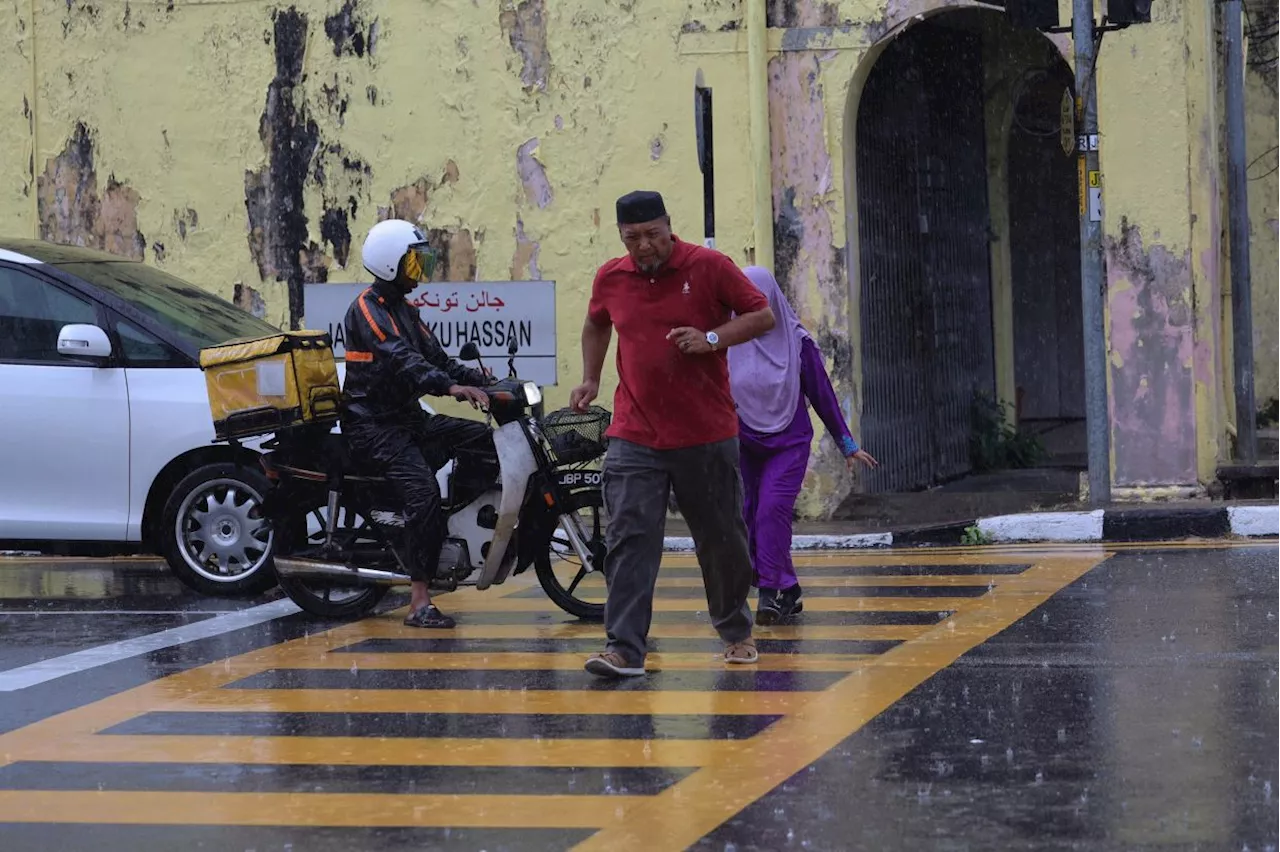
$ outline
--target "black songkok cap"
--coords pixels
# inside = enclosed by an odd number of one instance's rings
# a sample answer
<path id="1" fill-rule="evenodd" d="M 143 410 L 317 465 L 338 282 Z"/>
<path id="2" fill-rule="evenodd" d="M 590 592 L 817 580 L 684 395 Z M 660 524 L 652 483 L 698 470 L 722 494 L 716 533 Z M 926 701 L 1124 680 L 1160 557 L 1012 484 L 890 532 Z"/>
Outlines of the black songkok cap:
<path id="1" fill-rule="evenodd" d="M 616 202 L 617 220 L 618 224 L 635 224 L 647 222 L 664 217 L 667 213 L 661 194 L 653 191 L 636 191 L 620 197 Z"/>

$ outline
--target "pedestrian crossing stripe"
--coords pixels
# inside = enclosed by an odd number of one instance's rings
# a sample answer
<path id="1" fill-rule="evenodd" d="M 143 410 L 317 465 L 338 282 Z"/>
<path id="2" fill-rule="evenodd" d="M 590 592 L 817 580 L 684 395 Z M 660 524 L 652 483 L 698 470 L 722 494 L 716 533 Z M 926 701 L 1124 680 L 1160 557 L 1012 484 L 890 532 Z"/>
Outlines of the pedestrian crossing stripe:
<path id="1" fill-rule="evenodd" d="M 1010 626 L 1108 557 L 1106 550 L 1068 548 L 1002 551 L 983 548 L 935 553 L 828 553 L 797 556 L 802 585 L 841 592 L 832 597 L 805 597 L 806 613 L 863 613 L 887 619 L 922 613 L 929 623 L 796 624 L 757 629 L 757 640 L 795 647 L 798 653 L 764 653 L 758 666 L 725 668 L 709 625 L 694 620 L 706 605 L 695 597 L 657 599 L 656 608 L 667 613 L 651 630 L 657 647 L 647 664 L 692 688 L 595 683 L 581 669 L 583 653 L 493 651 L 495 643 L 604 641 L 601 626 L 566 621 L 546 599 L 514 597 L 532 582 L 523 576 L 498 589 L 460 591 L 445 598 L 460 625 L 428 636 L 456 643 L 449 652 L 402 649 L 428 647 L 424 632 L 400 625 L 398 611 L 183 671 L 0 735 L 0 787 L 8 765 L 30 763 L 192 767 L 220 765 L 372 767 L 391 766 L 448 767 L 460 772 L 479 767 L 649 768 L 679 771 L 658 793 L 600 795 L 536 789 L 514 794 L 428 792 L 258 792 L 169 789 L 0 789 L 0 822 L 161 825 L 552 828 L 593 830 L 575 850 L 676 850 L 688 847 L 824 754 L 958 657 Z M 431 672 L 445 688 L 360 688 L 359 672 Z M 400 718 L 433 727 L 432 736 L 372 736 L 351 721 Z M 695 589 L 696 578 L 680 572 L 695 563 L 678 556 L 667 559 L 658 585 L 667 590 Z M 743 676 L 776 680 L 777 689 L 707 689 L 700 679 Z M 844 654 L 804 650 L 838 642 L 889 641 L 882 654 Z M 551 685 L 544 689 L 482 688 L 501 672 L 520 672 Z M 345 669 L 357 685 L 343 688 L 262 687 L 263 682 L 304 682 L 329 683 Z M 526 611 L 544 623 L 467 623 Z M 476 688 L 457 688 L 449 673 L 475 673 Z M 707 643 L 707 651 L 664 650 L 663 643 Z M 895 590 L 927 589 L 927 596 L 863 596 Z M 293 733 L 276 733 L 285 720 L 304 720 Z M 942 597 L 946 587 L 981 594 Z M 903 566 L 937 573 L 892 573 Z M 272 733 L 247 735 L 256 725 Z"/>

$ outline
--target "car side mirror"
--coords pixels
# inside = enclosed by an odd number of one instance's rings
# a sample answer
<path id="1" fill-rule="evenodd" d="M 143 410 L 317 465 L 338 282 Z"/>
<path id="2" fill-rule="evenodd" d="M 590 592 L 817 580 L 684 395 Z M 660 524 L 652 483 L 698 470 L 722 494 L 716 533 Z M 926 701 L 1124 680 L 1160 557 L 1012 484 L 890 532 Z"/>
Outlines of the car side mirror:
<path id="1" fill-rule="evenodd" d="M 62 327 L 57 340 L 57 350 L 60 355 L 77 358 L 109 358 L 112 354 L 112 347 L 106 332 L 100 327 L 90 324 L 69 324 Z"/>
<path id="2" fill-rule="evenodd" d="M 473 342 L 469 341 L 461 347 L 459 354 L 459 359 L 465 361 L 478 360 L 480 357 L 478 346 Z"/>

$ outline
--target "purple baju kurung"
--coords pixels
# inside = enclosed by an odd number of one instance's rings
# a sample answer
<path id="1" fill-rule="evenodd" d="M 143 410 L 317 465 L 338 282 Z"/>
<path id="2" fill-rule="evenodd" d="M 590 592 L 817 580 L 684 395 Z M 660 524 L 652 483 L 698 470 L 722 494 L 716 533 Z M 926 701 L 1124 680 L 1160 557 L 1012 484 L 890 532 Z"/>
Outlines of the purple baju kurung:
<path id="1" fill-rule="evenodd" d="M 819 417 L 847 457 L 857 452 L 858 447 L 848 428 L 816 344 L 806 335 L 800 347 L 800 396 L 790 424 L 780 432 L 762 433 L 740 421 L 740 461 L 745 493 L 744 512 L 749 532 L 752 557 L 759 587 L 764 589 L 787 590 L 798 583 L 791 556 L 792 524 L 794 509 L 807 467 L 814 432 L 807 406 L 812 404 Z"/>

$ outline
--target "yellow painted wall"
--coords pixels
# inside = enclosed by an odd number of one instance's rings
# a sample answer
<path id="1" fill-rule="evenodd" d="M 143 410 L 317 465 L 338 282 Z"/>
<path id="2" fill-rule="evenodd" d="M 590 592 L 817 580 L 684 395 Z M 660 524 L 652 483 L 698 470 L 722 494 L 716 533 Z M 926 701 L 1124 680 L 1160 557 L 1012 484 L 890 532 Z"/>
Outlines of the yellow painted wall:
<path id="1" fill-rule="evenodd" d="M 383 210 L 417 213 L 450 251 L 452 272 L 482 279 L 543 278 L 557 281 L 561 385 L 547 394 L 550 406 L 562 405 L 580 370 L 578 336 L 592 275 L 600 263 L 622 252 L 612 222 L 615 197 L 637 187 L 665 193 L 678 234 L 701 239 L 701 180 L 695 157 L 692 85 L 699 69 L 715 97 L 717 244 L 738 263 L 747 263 L 753 245 L 744 0 L 505 0 L 493 4 L 458 0 L 303 0 L 292 5 L 277 2 L 73 3 L 45 0 L 22 0 L 0 19 L 0 91 L 28 92 L 35 81 L 34 124 L 29 130 L 17 96 L 0 105 L 0 232 L 28 237 L 40 231 L 33 194 L 42 191 L 45 233 L 127 252 L 143 247 L 145 259 L 285 324 L 288 317 L 287 287 L 276 276 L 368 282 L 358 258 L 358 244 Z M 857 181 L 846 173 L 846 129 L 873 47 L 918 16 L 965 3 L 941 0 L 801 0 L 771 6 L 770 48 L 775 190 L 796 188 L 805 235 L 785 283 L 802 318 L 829 343 L 828 362 L 855 429 L 859 409 L 856 260 L 848 245 L 845 195 Z M 1173 252 L 1187 251 L 1190 229 L 1184 23 L 1166 21 L 1106 37 L 1101 63 L 1108 235 L 1125 215 Z M 820 436 L 802 511 L 825 514 L 854 486 L 829 441 Z M 1272 269 L 1270 307 L 1275 303 L 1275 177 L 1254 198 L 1259 231 L 1273 236 L 1255 265 L 1255 282 Z M 311 139 L 318 151 L 291 168 L 270 140 Z M 345 212 L 351 245 L 347 257 L 320 228 Z M 277 17 L 300 44 L 301 73 L 291 75 Z M 306 219 L 302 234 L 286 234 L 280 212 L 292 198 Z M 247 183 L 277 201 L 253 218 L 245 203 Z M 266 253 L 251 249 L 251 224 L 268 245 Z M 610 358 L 604 392 L 608 402 L 614 376 Z M 1119 85 L 1126 78 L 1143 80 L 1141 90 Z"/>

